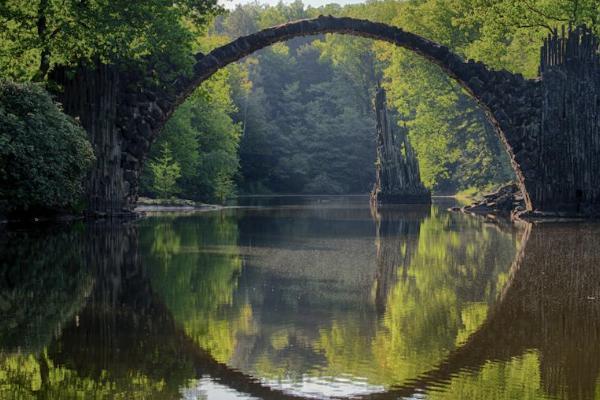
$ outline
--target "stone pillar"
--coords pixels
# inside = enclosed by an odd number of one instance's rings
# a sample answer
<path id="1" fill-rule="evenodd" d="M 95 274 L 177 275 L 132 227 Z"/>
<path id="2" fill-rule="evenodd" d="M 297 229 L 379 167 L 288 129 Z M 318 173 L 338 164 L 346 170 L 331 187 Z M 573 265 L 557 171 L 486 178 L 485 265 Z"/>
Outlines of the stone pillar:
<path id="1" fill-rule="evenodd" d="M 157 87 L 149 88 L 144 85 L 144 76 L 115 66 L 99 64 L 94 67 L 82 67 L 74 69 L 58 68 L 51 73 L 51 80 L 61 88 L 57 96 L 66 113 L 78 119 L 87 133 L 94 150 L 96 161 L 86 181 L 86 210 L 90 215 L 101 216 L 130 216 L 138 197 L 139 178 L 151 145 L 167 119 L 164 109 L 172 109 L 173 98 L 168 92 Z"/>
<path id="2" fill-rule="evenodd" d="M 528 188 L 534 209 L 546 212 L 574 214 L 600 215 L 600 66 L 599 41 L 588 28 L 583 27 L 565 32 L 564 27 L 560 35 L 557 31 L 546 39 L 541 50 L 541 64 L 540 69 L 542 100 L 539 132 L 530 132 L 537 141 L 538 154 L 537 177 L 532 186 Z"/>
<path id="3" fill-rule="evenodd" d="M 429 204 L 431 200 L 431 195 L 421 182 L 418 161 L 413 149 L 408 140 L 406 128 L 397 126 L 395 121 L 391 120 L 387 106 L 385 89 L 379 87 L 376 94 L 375 107 L 377 126 L 377 145 L 376 182 L 371 195 L 372 204 L 380 203 L 395 204 Z"/>
<path id="4" fill-rule="evenodd" d="M 53 71 L 51 79 L 62 87 L 58 97 L 63 106 L 64 112 L 78 119 L 87 133 L 94 150 L 96 161 L 89 174 L 86 184 L 86 209 L 90 212 L 97 214 L 108 214 L 112 215 L 131 211 L 126 198 L 129 192 L 129 186 L 124 177 L 124 170 L 121 164 L 123 145 L 123 139 L 117 123 L 117 119 L 120 90 L 120 79 L 119 74 L 113 66 L 99 65 L 94 68 L 79 68 L 75 70 L 59 69 Z"/>

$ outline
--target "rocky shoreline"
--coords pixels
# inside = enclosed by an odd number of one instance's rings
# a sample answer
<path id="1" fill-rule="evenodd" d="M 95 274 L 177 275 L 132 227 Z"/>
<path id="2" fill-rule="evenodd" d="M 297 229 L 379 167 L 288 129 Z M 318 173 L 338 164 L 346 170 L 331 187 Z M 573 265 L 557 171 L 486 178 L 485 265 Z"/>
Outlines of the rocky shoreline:
<path id="1" fill-rule="evenodd" d="M 479 215 L 494 219 L 498 217 L 508 218 L 512 220 L 515 215 L 526 210 L 523 196 L 519 188 L 516 184 L 509 184 L 498 189 L 496 192 L 483 195 L 483 199 L 466 206 L 453 208 L 452 211 L 460 211 L 469 214 Z"/>
<path id="2" fill-rule="evenodd" d="M 175 212 L 180 211 L 184 212 L 191 211 L 210 211 L 222 209 L 224 206 L 196 202 L 191 200 L 179 199 L 153 199 L 140 197 L 133 211 L 137 213 L 156 212 Z"/>
<path id="3" fill-rule="evenodd" d="M 503 186 L 493 193 L 483 195 L 483 199 L 462 207 L 454 207 L 449 209 L 450 211 L 461 212 L 471 215 L 481 216 L 490 221 L 507 220 L 514 222 L 559 222 L 578 221 L 598 219 L 588 215 L 569 213 L 563 213 L 557 212 L 553 213 L 536 211 L 527 211 L 523 195 L 517 185 L 513 183 Z"/>

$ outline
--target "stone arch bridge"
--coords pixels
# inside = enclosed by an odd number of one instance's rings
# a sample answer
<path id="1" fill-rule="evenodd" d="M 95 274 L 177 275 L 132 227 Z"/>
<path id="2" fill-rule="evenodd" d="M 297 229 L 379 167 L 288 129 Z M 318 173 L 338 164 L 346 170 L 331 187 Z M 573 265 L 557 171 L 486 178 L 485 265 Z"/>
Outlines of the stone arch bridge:
<path id="1" fill-rule="evenodd" d="M 509 155 L 528 210 L 593 215 L 600 213 L 600 120 L 600 60 L 598 39 L 585 27 L 551 35 L 544 42 L 541 53 L 540 78 L 532 80 L 506 71 L 492 71 L 481 62 L 465 61 L 448 48 L 397 27 L 358 19 L 321 16 L 314 19 L 296 21 L 266 29 L 237 39 L 206 54 L 197 54 L 192 76 L 182 76 L 170 84 L 159 88 L 142 84 L 144 77 L 121 70 L 115 66 L 102 65 L 94 70 L 79 70 L 74 76 L 58 68 L 51 76 L 65 88 L 60 97 L 66 112 L 79 118 L 89 134 L 96 152 L 97 162 L 88 182 L 88 203 L 90 211 L 109 214 L 117 214 L 129 211 L 137 199 L 139 177 L 151 145 L 177 107 L 203 82 L 220 69 L 264 47 L 296 37 L 332 33 L 346 34 L 385 41 L 414 52 L 437 65 L 464 88 L 482 107 Z"/>

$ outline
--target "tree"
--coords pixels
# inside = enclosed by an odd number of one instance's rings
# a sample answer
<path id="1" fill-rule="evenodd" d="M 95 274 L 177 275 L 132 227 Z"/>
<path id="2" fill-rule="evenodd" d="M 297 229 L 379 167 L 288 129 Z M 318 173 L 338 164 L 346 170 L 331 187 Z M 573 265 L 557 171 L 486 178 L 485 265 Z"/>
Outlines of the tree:
<path id="1" fill-rule="evenodd" d="M 278 43 L 247 58 L 245 65 L 251 85 L 248 91 L 233 96 L 239 111 L 234 118 L 243 124 L 243 134 L 240 144 L 240 174 L 237 180 L 242 192 L 251 193 L 367 193 L 372 184 L 374 173 L 374 123 L 368 89 L 364 90 L 373 74 L 373 66 L 367 62 L 372 52 L 360 53 L 363 42 L 355 42 L 355 52 L 340 45 L 337 49 L 341 57 L 347 53 L 345 60 L 333 62 L 332 57 L 324 56 L 322 48 L 314 45 L 322 36 L 294 39 L 284 43 Z M 282 3 L 272 7 L 247 4 L 223 18 L 217 29 L 232 39 L 236 37 L 235 21 L 243 20 L 246 27 L 253 26 L 248 17 L 257 15 L 259 28 L 294 19 L 314 16 L 315 9 L 304 9 L 300 2 L 296 2 L 288 6 Z M 361 57 L 351 64 L 356 54 Z"/>
<path id="2" fill-rule="evenodd" d="M 151 150 L 150 158 L 160 158 L 162 146 L 168 145 L 173 159 L 180 167 L 181 176 L 177 181 L 177 193 L 184 198 L 209 202 L 221 202 L 235 194 L 234 177 L 238 170 L 238 144 L 241 132 L 241 126 L 233 121 L 232 117 L 237 111 L 232 99 L 232 88 L 241 86 L 240 81 L 244 79 L 235 65 L 219 72 L 197 90 L 191 98 L 179 107 L 167 124 Z M 142 192 L 152 196 L 159 194 L 154 184 L 154 173 L 152 168 L 146 168 L 142 175 Z"/>
<path id="3" fill-rule="evenodd" d="M 154 179 L 153 186 L 154 190 L 158 193 L 161 198 L 168 198 L 178 192 L 177 181 L 181 176 L 181 168 L 178 162 L 174 160 L 168 144 L 163 144 L 160 157 L 154 161 L 149 162 L 149 166 L 153 174 Z"/>
<path id="4" fill-rule="evenodd" d="M 76 121 L 65 115 L 53 101 L 49 94 L 38 85 L 0 82 L 0 212 L 37 212 L 52 209 L 71 210 L 80 203 L 83 190 L 82 181 L 95 158 L 85 132 Z"/>
<path id="5" fill-rule="evenodd" d="M 3 28 L 0 32 L 0 74 L 19 80 L 43 80 L 54 66 L 74 66 L 85 65 L 92 66 L 97 63 L 144 64 L 163 74 L 191 64 L 191 45 L 194 33 L 209 21 L 210 17 L 221 10 L 216 0 L 177 0 L 173 1 L 155 0 L 133 2 L 126 0 L 99 1 L 61 0 L 5 0 L 0 7 L 0 24 Z M 156 74 L 163 79 L 169 77 Z"/>
<path id="6" fill-rule="evenodd" d="M 437 67 L 408 51 L 385 44 L 378 44 L 372 47 L 383 70 L 383 84 L 388 92 L 389 103 L 397 109 L 409 129 L 409 134 L 419 159 L 423 180 L 428 187 L 439 192 L 453 192 L 471 187 L 482 189 L 491 184 L 502 183 L 514 178 L 506 154 L 480 107 L 459 86 Z M 447 0 L 427 0 L 423 1 L 408 1 L 397 5 L 388 22 L 448 46 L 465 58 L 472 57 L 470 47 L 480 35 L 480 27 L 474 24 L 458 23 L 471 12 L 461 1 Z M 373 4 L 370 11 L 362 11 L 375 15 L 380 14 L 376 8 L 388 9 L 386 4 Z"/>

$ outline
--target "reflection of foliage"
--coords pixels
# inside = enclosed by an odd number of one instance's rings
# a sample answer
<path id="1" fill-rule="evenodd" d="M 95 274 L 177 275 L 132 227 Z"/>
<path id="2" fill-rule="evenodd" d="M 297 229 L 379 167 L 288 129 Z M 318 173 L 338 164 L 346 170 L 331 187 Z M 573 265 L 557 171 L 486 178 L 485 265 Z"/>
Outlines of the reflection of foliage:
<path id="1" fill-rule="evenodd" d="M 232 355 L 235 347 L 237 331 L 249 331 L 253 312 L 249 306 L 240 308 L 233 305 L 233 295 L 241 269 L 242 263 L 236 249 L 238 233 L 235 220 L 220 214 L 209 214 L 195 218 L 169 219 L 167 223 L 162 223 L 164 218 L 153 220 L 141 229 L 141 246 L 152 251 L 142 251 L 149 256 L 145 261 L 148 266 L 153 289 L 163 300 L 175 319 L 196 342 L 220 361 L 227 361 Z M 145 229 L 153 226 L 157 227 L 151 230 L 152 234 L 146 237 Z"/>
<path id="2" fill-rule="evenodd" d="M 36 233 L 9 233 L 0 240 L 2 273 L 0 283 L 2 306 L 8 308 L 8 317 L 4 318 L 4 309 L 0 333 L 0 398 L 44 398 L 51 399 L 74 398 L 140 398 L 175 398 L 180 388 L 194 373 L 190 361 L 181 350 L 181 344 L 173 331 L 172 321 L 150 295 L 144 271 L 136 257 L 137 231 L 126 224 L 96 224 L 80 229 L 53 231 L 48 235 Z M 89 302 L 82 306 L 89 293 Z M 159 237 L 161 243 L 170 242 Z M 168 244 L 161 247 L 170 250 Z M 91 267 L 83 270 L 82 265 Z"/>
<path id="3" fill-rule="evenodd" d="M 418 251 L 407 270 L 408 276 L 398 283 L 388 298 L 387 314 L 373 343 L 374 357 L 380 365 L 395 366 L 387 369 L 387 382 L 401 382 L 416 376 L 440 362 L 455 346 L 478 328 L 483 321 L 488 305 L 497 297 L 496 281 L 510 264 L 515 250 L 515 243 L 492 228 L 486 228 L 480 221 L 472 219 L 462 219 L 462 229 L 458 229 L 456 219 L 463 217 L 434 212 L 433 217 L 425 221 L 421 226 Z"/>
<path id="4" fill-rule="evenodd" d="M 537 353 L 530 352 L 506 362 L 487 362 L 478 373 L 464 373 L 453 379 L 444 391 L 432 391 L 428 392 L 427 398 L 433 400 L 487 399 L 500 400 L 520 399 L 524 400 L 541 399 L 548 398 L 543 393 L 539 369 L 540 361 Z"/>
<path id="5" fill-rule="evenodd" d="M 75 228 L 55 231 L 50 235 L 39 232 L 10 232 L 0 237 L 0 321 L 0 349 L 24 348 L 29 351 L 37 352 L 51 340 L 55 332 L 84 305 L 85 298 L 91 288 L 92 281 L 87 271 L 82 268 L 85 264 L 78 244 L 82 244 L 82 229 Z"/>
<path id="6" fill-rule="evenodd" d="M 370 384 L 388 386 L 405 382 L 434 367 L 481 326 L 487 316 L 488 310 L 506 279 L 506 273 L 516 249 L 514 237 L 488 226 L 480 220 L 438 211 L 434 208 L 430 217 L 421 222 L 417 242 L 409 257 L 398 257 L 398 251 L 406 255 L 409 235 L 400 230 L 381 235 L 379 245 L 391 251 L 380 253 L 380 257 L 391 257 L 400 271 L 397 280 L 391 283 L 385 303 L 385 314 L 382 319 L 377 319 L 372 305 L 353 305 L 351 311 L 326 307 L 312 299 L 315 314 L 326 308 L 331 324 L 314 327 L 315 334 L 295 320 L 284 317 L 286 325 L 268 326 L 261 323 L 260 337 L 253 341 L 254 362 L 250 367 L 262 377 L 293 379 L 307 375 L 332 376 L 350 376 L 366 378 Z M 298 341 L 299 331 L 306 340 Z M 387 260 L 377 260 L 384 264 Z"/>
<path id="7" fill-rule="evenodd" d="M 488 313 L 488 305 L 484 303 L 471 303 L 464 306 L 461 311 L 461 320 L 463 324 L 462 328 L 460 328 L 455 341 L 455 345 L 459 346 L 465 342 L 469 337 L 472 334 L 482 325 L 486 318 Z"/>
<path id="8" fill-rule="evenodd" d="M 171 224 L 167 223 L 159 223 L 154 226 L 154 238 L 151 250 L 151 253 L 161 260 L 161 265 L 167 265 L 172 255 L 179 253 L 181 245 L 181 238 L 175 233 Z"/>
<path id="9" fill-rule="evenodd" d="M 320 332 L 320 337 L 316 347 L 324 353 L 326 357 L 328 366 L 328 373 L 334 376 L 339 376 L 349 371 L 358 372 L 364 369 L 365 363 L 373 359 L 370 346 L 370 338 L 360 330 L 360 326 L 356 321 L 352 321 L 342 324 L 335 320 L 330 329 L 322 329 Z"/>
<path id="10" fill-rule="evenodd" d="M 106 372 L 95 378 L 80 376 L 75 370 L 55 365 L 44 352 L 39 358 L 19 353 L 6 355 L 0 353 L 0 398 L 17 399 L 52 399 L 79 398 L 86 399 L 90 398 L 105 399 L 113 398 L 124 399 L 170 398 L 163 394 L 166 382 L 153 380 L 138 372 L 133 372 L 123 380 L 115 381 Z"/>

